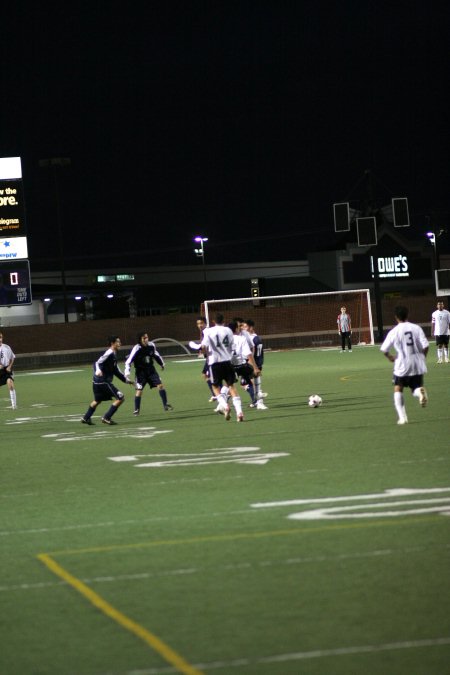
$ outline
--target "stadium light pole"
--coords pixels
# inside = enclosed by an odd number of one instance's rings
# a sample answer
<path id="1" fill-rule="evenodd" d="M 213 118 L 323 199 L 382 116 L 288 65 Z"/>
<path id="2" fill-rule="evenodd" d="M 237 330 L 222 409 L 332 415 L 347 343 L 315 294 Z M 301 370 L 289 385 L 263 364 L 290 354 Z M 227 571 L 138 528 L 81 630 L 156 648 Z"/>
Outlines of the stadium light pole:
<path id="1" fill-rule="evenodd" d="M 39 160 L 39 167 L 42 169 L 50 169 L 53 175 L 54 191 L 54 195 L 56 207 L 56 220 L 58 235 L 60 261 L 61 281 L 63 296 L 64 317 L 65 323 L 69 323 L 68 307 L 67 290 L 65 264 L 64 247 L 63 232 L 61 210 L 61 204 L 59 180 L 59 170 L 67 167 L 71 165 L 70 158 L 63 157 L 44 159 Z"/>
<path id="2" fill-rule="evenodd" d="M 208 299 L 207 298 L 207 277 L 205 259 L 205 252 L 204 243 L 208 241 L 207 237 L 196 236 L 193 241 L 200 245 L 199 247 L 194 249 L 195 254 L 202 259 L 203 276 L 204 284 L 204 300 Z"/>

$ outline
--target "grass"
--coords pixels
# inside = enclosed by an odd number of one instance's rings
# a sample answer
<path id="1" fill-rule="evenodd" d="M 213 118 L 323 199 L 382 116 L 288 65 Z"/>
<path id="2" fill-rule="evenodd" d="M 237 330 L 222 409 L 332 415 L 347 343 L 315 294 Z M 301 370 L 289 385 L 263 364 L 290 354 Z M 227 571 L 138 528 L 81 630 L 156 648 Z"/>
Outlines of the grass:
<path id="1" fill-rule="evenodd" d="M 153 675 L 178 672 L 247 675 L 346 675 L 363 672 L 367 675 L 444 675 L 450 672 L 449 516 L 448 379 L 450 365 L 435 365 L 432 352 L 426 382 L 430 400 L 425 409 L 406 391 L 409 424 L 398 428 L 392 401 L 391 366 L 375 347 L 344 354 L 332 350 L 267 353 L 263 379 L 268 411 L 247 410 L 248 396 L 242 392 L 247 415 L 244 425 L 214 415 L 207 388 L 200 377 L 201 361 L 171 360 L 162 374 L 174 412 L 164 413 L 157 391 L 144 391 L 141 416 L 133 418 L 133 389 L 126 387 L 126 401 L 115 417 L 119 425 L 110 429 L 99 422 L 108 404 L 101 405 L 90 428 L 78 422 L 91 399 L 90 368 L 16 373 L 19 410 L 11 411 L 6 387 L 0 390 L 1 460 L 1 631 L 0 672 L 9 675 Z M 318 392 L 325 401 L 320 409 L 307 408 L 309 394 Z"/>

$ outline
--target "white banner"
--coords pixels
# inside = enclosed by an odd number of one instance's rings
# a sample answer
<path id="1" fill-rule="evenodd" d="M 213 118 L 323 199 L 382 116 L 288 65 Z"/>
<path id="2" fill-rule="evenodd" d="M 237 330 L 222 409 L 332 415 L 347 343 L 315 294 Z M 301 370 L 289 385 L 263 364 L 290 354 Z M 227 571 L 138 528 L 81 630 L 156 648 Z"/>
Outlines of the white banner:
<path id="1" fill-rule="evenodd" d="M 6 238 L 0 239 L 0 260 L 28 259 L 27 238 L 25 237 L 12 237 L 10 238 Z"/>

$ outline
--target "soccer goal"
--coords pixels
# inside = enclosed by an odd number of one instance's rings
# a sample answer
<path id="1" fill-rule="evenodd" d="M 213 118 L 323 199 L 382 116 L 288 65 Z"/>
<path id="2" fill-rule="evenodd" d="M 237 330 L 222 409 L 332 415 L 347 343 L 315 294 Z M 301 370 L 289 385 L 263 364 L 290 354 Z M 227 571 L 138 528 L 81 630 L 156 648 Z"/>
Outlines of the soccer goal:
<path id="1" fill-rule="evenodd" d="M 374 338 L 370 294 L 368 288 L 349 291 L 326 292 L 307 294 L 264 296 L 253 298 L 238 298 L 204 301 L 204 311 L 208 325 L 217 313 L 223 314 L 226 323 L 237 317 L 244 319 L 252 318 L 255 322 L 256 333 L 264 337 L 264 347 L 273 349 L 312 348 L 322 348 L 338 346 L 340 342 L 337 327 L 337 318 L 341 307 L 345 305 L 352 321 L 352 342 L 356 345 L 374 345 Z"/>

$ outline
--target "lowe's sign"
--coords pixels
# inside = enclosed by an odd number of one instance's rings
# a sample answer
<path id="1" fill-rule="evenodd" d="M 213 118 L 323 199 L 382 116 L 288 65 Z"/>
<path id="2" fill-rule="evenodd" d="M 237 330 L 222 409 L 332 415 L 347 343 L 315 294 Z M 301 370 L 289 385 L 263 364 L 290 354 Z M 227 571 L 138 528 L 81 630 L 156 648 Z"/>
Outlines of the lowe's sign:
<path id="1" fill-rule="evenodd" d="M 409 269 L 407 256 L 401 254 L 396 256 L 380 257 L 375 258 L 379 278 L 390 278 L 409 277 Z M 370 258 L 371 273 L 372 279 L 374 275 L 374 258 L 372 255 Z"/>

